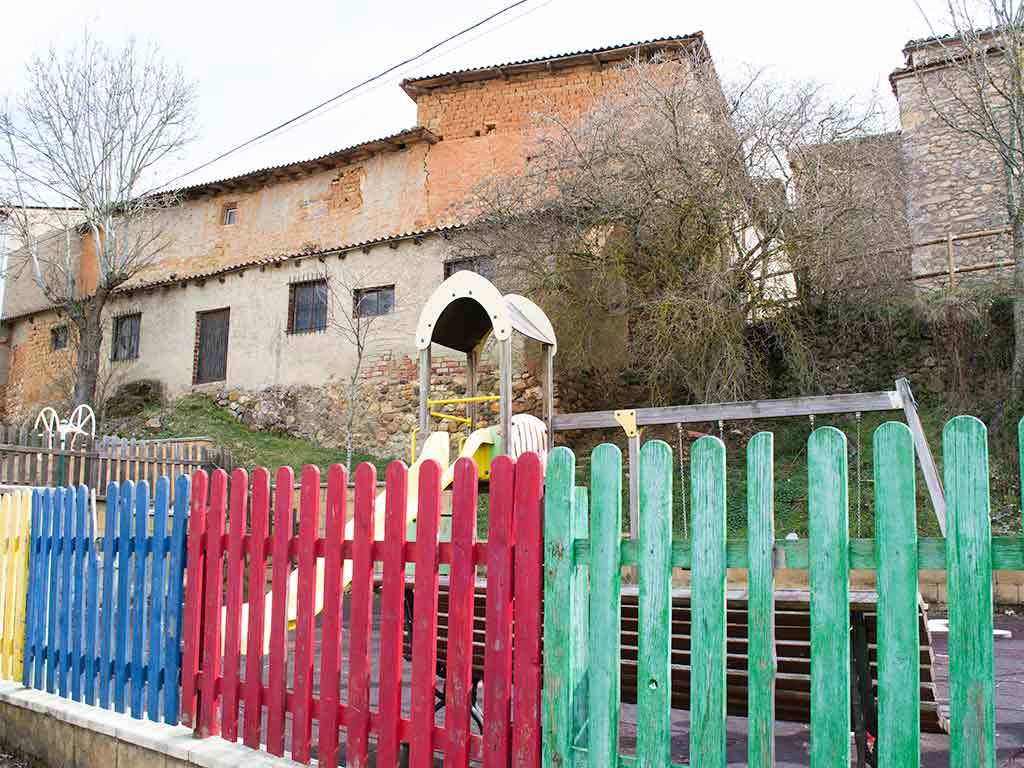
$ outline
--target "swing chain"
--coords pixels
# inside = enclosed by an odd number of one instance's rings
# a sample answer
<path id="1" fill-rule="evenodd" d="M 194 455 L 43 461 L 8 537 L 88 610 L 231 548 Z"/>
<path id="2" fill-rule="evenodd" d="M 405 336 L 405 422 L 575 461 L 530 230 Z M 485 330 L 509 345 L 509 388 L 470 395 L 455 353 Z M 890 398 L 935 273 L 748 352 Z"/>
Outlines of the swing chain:
<path id="1" fill-rule="evenodd" d="M 862 534 L 861 526 L 862 520 L 862 443 L 862 415 L 859 411 L 855 413 L 856 425 L 856 439 L 857 443 L 856 456 L 856 487 L 857 499 L 856 534 L 859 539 Z"/>
<path id="2" fill-rule="evenodd" d="M 684 539 L 688 539 L 687 501 L 685 464 L 683 456 L 683 427 L 681 423 L 676 423 L 677 431 L 678 453 L 680 480 L 680 495 L 682 518 L 682 533 Z"/>

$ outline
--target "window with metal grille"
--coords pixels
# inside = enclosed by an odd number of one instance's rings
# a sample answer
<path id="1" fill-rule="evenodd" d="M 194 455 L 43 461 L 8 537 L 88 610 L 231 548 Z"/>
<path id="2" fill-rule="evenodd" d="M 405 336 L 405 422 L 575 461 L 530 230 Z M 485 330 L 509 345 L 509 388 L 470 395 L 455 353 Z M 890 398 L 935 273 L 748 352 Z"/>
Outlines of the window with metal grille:
<path id="1" fill-rule="evenodd" d="M 492 281 L 494 274 L 493 264 L 491 260 L 478 257 L 466 258 L 448 261 L 444 263 L 444 279 L 448 278 L 456 272 L 461 271 L 469 271 L 477 273 Z"/>
<path id="2" fill-rule="evenodd" d="M 69 339 L 69 330 L 67 325 L 61 325 L 51 329 L 50 333 L 51 341 L 51 350 L 57 350 L 67 348 Z"/>
<path id="3" fill-rule="evenodd" d="M 139 351 L 139 340 L 141 317 L 141 313 L 134 313 L 113 318 L 113 333 L 111 353 L 111 359 L 115 361 L 134 359 L 138 357 Z"/>
<path id="4" fill-rule="evenodd" d="M 364 289 L 357 289 L 354 293 L 354 303 L 353 312 L 355 317 L 370 317 L 388 314 L 394 311 L 395 293 L 395 286 L 391 285 Z"/>
<path id="5" fill-rule="evenodd" d="M 293 283 L 290 287 L 288 329 L 288 333 L 303 333 L 321 331 L 326 330 L 327 320 L 328 290 L 327 283 L 325 279 Z"/>

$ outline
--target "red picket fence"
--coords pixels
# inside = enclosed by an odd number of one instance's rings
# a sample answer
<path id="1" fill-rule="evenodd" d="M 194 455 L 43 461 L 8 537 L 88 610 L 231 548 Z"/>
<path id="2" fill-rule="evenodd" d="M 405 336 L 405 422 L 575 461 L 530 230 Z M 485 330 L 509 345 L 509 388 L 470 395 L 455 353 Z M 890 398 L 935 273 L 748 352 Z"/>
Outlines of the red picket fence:
<path id="1" fill-rule="evenodd" d="M 346 537 L 347 477 L 340 464 L 329 469 L 323 537 L 321 533 L 320 472 L 313 466 L 302 470 L 297 534 L 293 534 L 293 473 L 289 467 L 278 470 L 271 524 L 270 472 L 257 468 L 250 482 L 244 469 L 229 476 L 221 470 L 193 474 L 184 623 L 181 720 L 202 737 L 218 735 L 282 756 L 286 748 L 286 714 L 291 716 L 290 756 L 298 762 L 338 765 L 340 732 L 343 728 L 346 766 L 368 766 L 371 738 L 376 742 L 377 766 L 396 766 L 404 744 L 412 768 L 431 766 L 437 752 L 448 766 L 467 766 L 470 760 L 500 768 L 540 766 L 543 469 L 537 456 L 529 453 L 516 460 L 500 456 L 492 465 L 487 541 L 477 541 L 477 468 L 469 458 L 457 461 L 453 485 L 451 542 L 439 541 L 442 469 L 435 461 L 424 462 L 419 473 L 415 541 L 406 541 L 408 470 L 400 461 L 387 466 L 383 539 L 374 539 L 376 474 L 371 464 L 360 465 L 355 474 L 354 521 Z M 470 729 L 475 681 L 474 643 L 482 663 L 484 708 L 482 734 Z M 371 702 L 375 583 L 379 586 L 378 702 Z M 440 565 L 449 565 L 446 638 L 438 632 Z M 315 593 L 319 558 L 323 558 L 324 600 L 317 644 Z M 474 637 L 474 595 L 485 589 L 486 617 L 481 650 L 480 623 Z M 294 559 L 297 563 L 296 614 L 289 618 L 287 589 Z M 411 675 L 403 681 L 403 639 L 411 630 Z M 272 558 L 270 616 L 263 615 L 268 554 Z M 342 702 L 342 634 L 348 647 L 347 698 Z M 444 714 L 437 716 L 434 691 L 440 674 L 444 680 Z M 243 583 L 251 596 L 247 627 L 242 624 Z M 413 593 L 411 622 L 404 621 L 407 588 Z M 269 652 L 264 654 L 264 622 L 270 618 Z M 347 560 L 351 565 L 351 588 L 342 589 Z M 404 684 L 409 688 L 407 716 L 401 709 Z M 246 633 L 248 655 L 241 655 L 242 633 Z M 438 658 L 439 638 L 446 649 L 443 660 Z M 342 600 L 350 600 L 346 626 Z M 477 577 L 485 566 L 486 583 Z"/>

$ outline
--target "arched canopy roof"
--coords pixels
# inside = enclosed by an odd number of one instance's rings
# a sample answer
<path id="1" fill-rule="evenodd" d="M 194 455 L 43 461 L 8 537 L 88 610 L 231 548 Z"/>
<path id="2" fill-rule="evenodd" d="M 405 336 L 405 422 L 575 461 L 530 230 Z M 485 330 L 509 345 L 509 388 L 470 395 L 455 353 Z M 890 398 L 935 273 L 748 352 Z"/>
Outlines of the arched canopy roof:
<path id="1" fill-rule="evenodd" d="M 477 349 L 492 331 L 498 340 L 508 340 L 513 330 L 543 343 L 555 346 L 555 335 L 550 322 L 542 310 L 530 300 L 514 294 L 502 296 L 494 285 L 481 275 L 468 271 L 458 271 L 442 283 L 429 298 L 421 312 L 417 326 L 416 347 L 422 350 L 434 343 L 467 353 Z"/>

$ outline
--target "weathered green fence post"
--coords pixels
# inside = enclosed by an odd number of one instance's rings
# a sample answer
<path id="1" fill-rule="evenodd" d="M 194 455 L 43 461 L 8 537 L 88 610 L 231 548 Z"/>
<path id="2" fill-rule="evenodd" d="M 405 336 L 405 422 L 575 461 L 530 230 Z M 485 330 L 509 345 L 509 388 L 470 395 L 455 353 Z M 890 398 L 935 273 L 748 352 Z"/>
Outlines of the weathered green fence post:
<path id="1" fill-rule="evenodd" d="M 749 626 L 748 667 L 749 682 L 748 691 L 748 765 L 754 768 L 771 768 L 775 762 L 774 732 L 776 657 L 774 623 L 774 513 L 773 434 L 761 431 L 752 437 L 747 446 L 748 563 L 748 606 Z"/>
<path id="2" fill-rule="evenodd" d="M 918 564 L 914 449 L 911 431 L 904 423 L 888 422 L 876 429 L 873 440 L 875 500 L 875 544 L 878 598 L 877 622 L 878 670 L 878 736 L 876 752 L 879 768 L 916 768 L 920 762 L 920 696 L 918 596 Z"/>
<path id="3" fill-rule="evenodd" d="M 848 521 L 847 448 L 845 434 L 833 427 L 821 427 L 812 433 L 808 442 L 808 488 L 809 504 L 811 643 L 811 768 L 832 768 L 849 765 L 850 757 L 849 540 Z"/>
<path id="4" fill-rule="evenodd" d="M 543 758 L 545 766 L 566 767 L 572 765 L 573 711 L 573 692 L 570 658 L 571 635 L 574 612 L 568 609 L 572 604 L 572 591 L 574 568 L 574 549 L 573 545 L 575 456 L 568 448 L 558 447 L 553 450 L 548 459 L 545 486 L 544 543 L 545 573 L 544 596 L 544 677 L 543 704 Z"/>
<path id="5" fill-rule="evenodd" d="M 947 502 L 947 567 L 949 614 L 950 710 L 950 765 L 954 768 L 995 768 L 994 659 L 992 597 L 992 572 L 987 435 L 986 425 L 972 416 L 959 416 L 949 421 L 943 431 L 944 482 Z"/>
<path id="6" fill-rule="evenodd" d="M 638 709 L 637 764 L 643 768 L 662 768 L 670 763 L 671 713 L 671 649 L 672 497 L 673 466 L 671 449 L 664 441 L 652 440 L 641 448 L 640 472 L 638 660 L 637 681 Z"/>
<path id="7" fill-rule="evenodd" d="M 691 477 L 693 525 L 691 624 L 691 696 L 690 761 L 693 766 L 726 766 L 726 522 L 725 447 L 719 438 L 707 436 L 695 441 L 691 454 Z"/>
<path id="8" fill-rule="evenodd" d="M 573 692 L 572 733 L 574 747 L 587 747 L 585 732 L 588 716 L 588 661 L 589 581 L 589 567 L 579 565 L 574 562 L 570 598 L 571 626 L 569 632 L 570 687 Z M 577 540 L 589 540 L 589 500 L 587 487 L 577 486 L 575 492 L 573 518 L 573 537 Z M 575 765 L 577 753 L 573 751 L 569 765 Z"/>
<path id="9" fill-rule="evenodd" d="M 588 759 L 590 768 L 602 768 L 618 765 L 618 735 L 620 700 L 620 669 L 622 492 L 621 452 L 614 444 L 601 444 L 591 454 L 591 556 L 590 575 L 591 595 L 601 596 L 590 601 L 589 624 L 589 651 L 591 660 L 600 659 L 601 663 L 591 663 L 589 681 Z"/>

